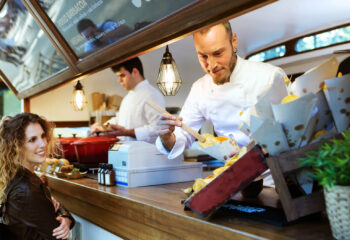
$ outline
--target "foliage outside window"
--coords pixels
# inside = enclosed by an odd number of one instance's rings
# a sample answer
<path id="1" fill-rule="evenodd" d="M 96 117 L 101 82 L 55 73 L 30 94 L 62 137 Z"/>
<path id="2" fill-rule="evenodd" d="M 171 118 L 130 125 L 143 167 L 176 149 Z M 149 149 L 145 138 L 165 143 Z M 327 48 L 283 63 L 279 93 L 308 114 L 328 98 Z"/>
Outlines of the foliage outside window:
<path id="1" fill-rule="evenodd" d="M 325 32 L 305 37 L 297 41 L 296 45 L 295 46 L 295 50 L 298 52 L 302 52 L 333 45 L 345 42 L 350 41 L 350 26 L 345 26 L 347 27 L 343 27 L 335 29 Z"/>
<path id="2" fill-rule="evenodd" d="M 286 52 L 286 48 L 285 45 L 281 45 L 258 53 L 251 56 L 247 59 L 254 61 L 265 61 L 270 59 L 282 57 L 284 56 Z"/>
<path id="3" fill-rule="evenodd" d="M 12 116 L 17 114 L 21 112 L 21 101 L 17 99 L 17 98 L 13 92 L 11 90 L 7 89 L 0 89 L 0 117 L 8 115 Z"/>

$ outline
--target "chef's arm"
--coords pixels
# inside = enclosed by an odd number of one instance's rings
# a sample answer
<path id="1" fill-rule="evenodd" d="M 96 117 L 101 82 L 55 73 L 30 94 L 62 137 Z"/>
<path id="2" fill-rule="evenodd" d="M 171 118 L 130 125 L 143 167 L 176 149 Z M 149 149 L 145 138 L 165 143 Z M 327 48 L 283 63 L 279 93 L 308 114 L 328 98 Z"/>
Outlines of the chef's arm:
<path id="1" fill-rule="evenodd" d="M 111 130 L 107 131 L 108 135 L 119 136 L 126 136 L 134 138 L 136 138 L 135 131 L 135 129 L 127 129 L 122 126 L 118 125 L 112 125 L 114 124 L 110 125 Z"/>
<path id="2" fill-rule="evenodd" d="M 125 132 L 123 136 L 128 136 L 134 138 L 136 138 L 135 131 L 135 129 L 125 129 Z"/>

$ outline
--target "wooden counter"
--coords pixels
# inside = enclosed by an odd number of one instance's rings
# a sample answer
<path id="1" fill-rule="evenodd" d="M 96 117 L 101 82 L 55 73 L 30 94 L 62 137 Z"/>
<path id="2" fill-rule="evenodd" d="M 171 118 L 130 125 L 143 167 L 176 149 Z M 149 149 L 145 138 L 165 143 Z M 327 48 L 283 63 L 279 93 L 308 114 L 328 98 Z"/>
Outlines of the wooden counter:
<path id="1" fill-rule="evenodd" d="M 184 206 L 180 203 L 185 197 L 182 189 L 192 186 L 192 182 L 133 188 L 119 187 L 107 187 L 99 185 L 96 180 L 86 178 L 75 180 L 60 179 L 54 176 L 48 176 L 48 184 L 55 198 L 71 211 L 80 216 L 124 239 L 242 239 L 276 239 L 280 240 L 287 239 L 332 239 L 329 224 L 324 216 L 319 220 L 304 220 L 284 227 L 280 227 L 245 218 L 229 216 L 214 216 L 209 220 L 204 220 L 191 211 L 184 211 Z M 263 201 L 267 205 L 278 205 L 278 197 L 273 189 L 266 188 L 259 196 L 259 201 Z"/>

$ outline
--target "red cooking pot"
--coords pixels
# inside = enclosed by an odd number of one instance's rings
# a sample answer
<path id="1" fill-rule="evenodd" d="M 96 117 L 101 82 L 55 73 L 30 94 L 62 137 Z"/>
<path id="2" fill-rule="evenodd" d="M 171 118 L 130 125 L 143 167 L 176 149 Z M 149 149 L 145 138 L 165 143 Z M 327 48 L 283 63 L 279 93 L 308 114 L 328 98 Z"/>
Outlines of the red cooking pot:
<path id="1" fill-rule="evenodd" d="M 75 152 L 74 147 L 71 143 L 76 141 L 80 139 L 81 138 L 75 137 L 75 135 L 74 133 L 72 138 L 61 138 L 59 135 L 58 142 L 58 143 L 60 147 L 62 157 L 70 161 L 71 162 L 76 162 L 77 160 Z"/>
<path id="2" fill-rule="evenodd" d="M 78 163 L 107 163 L 108 161 L 108 150 L 110 146 L 114 143 L 119 141 L 119 139 L 115 137 L 99 136 L 89 136 L 91 137 L 83 138 L 72 143 L 70 144 L 74 146 L 74 147 Z"/>

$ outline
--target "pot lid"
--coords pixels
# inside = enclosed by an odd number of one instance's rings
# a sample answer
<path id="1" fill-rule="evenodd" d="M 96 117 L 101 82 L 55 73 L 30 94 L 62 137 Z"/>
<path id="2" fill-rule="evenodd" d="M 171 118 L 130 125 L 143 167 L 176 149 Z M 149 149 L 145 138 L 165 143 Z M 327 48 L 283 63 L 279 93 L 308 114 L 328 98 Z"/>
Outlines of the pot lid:
<path id="1" fill-rule="evenodd" d="M 57 141 L 58 142 L 62 144 L 69 144 L 78 140 L 82 138 L 75 137 L 71 137 L 69 138 L 58 138 Z"/>
<path id="2" fill-rule="evenodd" d="M 119 138 L 114 137 L 100 136 L 92 136 L 84 138 L 83 138 L 73 142 L 72 144 L 77 145 L 81 144 L 98 143 L 113 143 L 119 141 Z"/>

